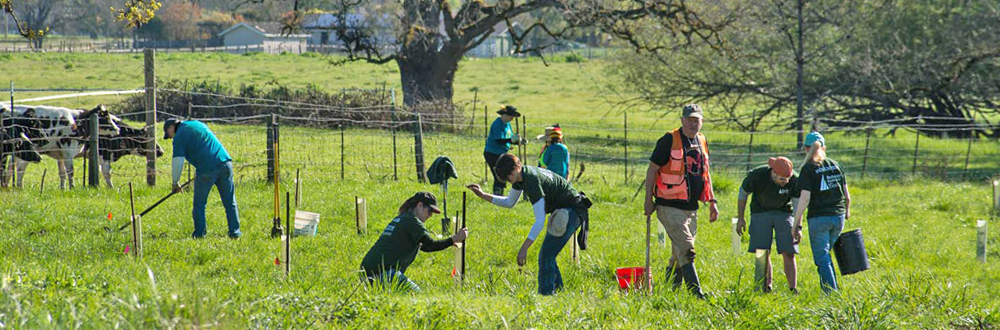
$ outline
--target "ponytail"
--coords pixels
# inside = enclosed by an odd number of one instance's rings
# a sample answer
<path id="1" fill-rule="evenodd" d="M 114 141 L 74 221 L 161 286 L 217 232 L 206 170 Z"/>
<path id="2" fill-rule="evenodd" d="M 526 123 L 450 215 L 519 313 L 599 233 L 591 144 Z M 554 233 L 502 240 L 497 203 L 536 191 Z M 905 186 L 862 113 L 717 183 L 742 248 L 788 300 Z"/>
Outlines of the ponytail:
<path id="1" fill-rule="evenodd" d="M 406 200 L 400 207 L 398 211 L 398 214 L 402 214 L 413 209 L 420 203 L 419 199 L 415 196 Z"/>
<path id="2" fill-rule="evenodd" d="M 818 164 L 823 162 L 826 158 L 826 153 L 823 144 L 819 141 L 815 141 L 810 147 L 810 149 L 805 158 L 804 162 L 810 162 Z"/>

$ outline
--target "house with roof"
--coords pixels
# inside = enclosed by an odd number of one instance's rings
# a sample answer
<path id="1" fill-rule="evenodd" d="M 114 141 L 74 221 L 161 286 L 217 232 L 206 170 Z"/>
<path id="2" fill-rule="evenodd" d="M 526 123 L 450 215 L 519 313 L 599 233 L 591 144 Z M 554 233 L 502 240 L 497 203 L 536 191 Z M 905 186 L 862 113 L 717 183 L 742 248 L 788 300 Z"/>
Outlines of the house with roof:
<path id="1" fill-rule="evenodd" d="M 505 22 L 497 23 L 493 28 L 493 32 L 489 34 L 483 42 L 467 52 L 465 56 L 469 57 L 488 58 L 509 56 L 512 55 L 514 49 L 508 26 Z M 518 24 L 514 21 L 513 25 L 517 28 Z"/>
<path id="2" fill-rule="evenodd" d="M 221 32 L 217 35 L 223 40 L 223 45 L 227 47 L 240 47 L 252 51 L 261 51 L 267 53 L 277 53 L 288 52 L 298 54 L 307 51 L 307 40 L 310 35 L 296 32 L 288 33 L 282 31 L 283 24 L 277 23 L 256 23 L 240 22 Z"/>

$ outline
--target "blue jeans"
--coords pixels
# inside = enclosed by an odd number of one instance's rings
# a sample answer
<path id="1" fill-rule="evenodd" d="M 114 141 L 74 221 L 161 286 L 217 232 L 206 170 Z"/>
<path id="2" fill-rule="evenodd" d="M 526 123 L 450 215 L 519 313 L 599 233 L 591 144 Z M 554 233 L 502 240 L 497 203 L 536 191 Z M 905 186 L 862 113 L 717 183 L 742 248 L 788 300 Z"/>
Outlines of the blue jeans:
<path id="1" fill-rule="evenodd" d="M 216 166 L 215 168 L 198 171 L 195 179 L 194 186 L 193 204 L 192 215 L 194 222 L 194 231 L 191 237 L 198 238 L 203 238 L 206 234 L 206 221 L 205 210 L 209 193 L 213 186 L 217 186 L 226 214 L 228 225 L 228 236 L 232 238 L 241 237 L 239 217 L 235 195 L 235 189 L 233 178 L 232 162 L 226 162 Z"/>
<path id="2" fill-rule="evenodd" d="M 833 245 L 837 240 L 843 228 L 845 220 L 844 215 L 837 215 L 833 216 L 821 216 L 808 219 L 808 231 L 814 262 L 817 267 L 823 292 L 830 292 L 838 289 L 836 278 L 830 252 Z"/>
<path id="3" fill-rule="evenodd" d="M 559 253 L 573 236 L 580 225 L 580 210 L 569 208 L 569 218 L 565 233 L 560 237 L 551 236 L 547 231 L 539 253 L 539 269 L 538 280 L 539 282 L 538 293 L 542 295 L 551 295 L 563 285 L 562 277 L 556 259 Z"/>
<path id="4" fill-rule="evenodd" d="M 420 292 L 421 290 L 419 286 L 402 273 L 393 269 L 390 269 L 383 272 L 368 275 L 365 279 L 370 286 L 379 286 L 385 289 L 396 290 L 403 292 Z"/>

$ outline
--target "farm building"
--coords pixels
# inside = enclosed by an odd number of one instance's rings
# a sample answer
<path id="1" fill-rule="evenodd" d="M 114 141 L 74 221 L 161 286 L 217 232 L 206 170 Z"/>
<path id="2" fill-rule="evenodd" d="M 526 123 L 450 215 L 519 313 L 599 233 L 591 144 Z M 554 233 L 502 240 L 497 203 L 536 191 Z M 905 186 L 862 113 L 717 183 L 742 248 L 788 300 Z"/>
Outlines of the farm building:
<path id="1" fill-rule="evenodd" d="M 498 23 L 493 28 L 493 32 L 480 44 L 466 53 L 466 57 L 473 57 L 486 58 L 510 56 L 513 51 L 513 46 L 506 23 Z M 517 26 L 516 21 L 513 25 Z"/>
<path id="2" fill-rule="evenodd" d="M 270 53 L 275 53 L 288 52 L 298 54 L 306 51 L 306 41 L 309 36 L 308 34 L 291 34 L 281 33 L 282 26 L 278 23 L 245 23 L 241 22 L 219 33 L 218 36 L 223 39 L 223 45 L 227 47 L 245 47 L 250 50 L 256 49 L 263 52 Z"/>

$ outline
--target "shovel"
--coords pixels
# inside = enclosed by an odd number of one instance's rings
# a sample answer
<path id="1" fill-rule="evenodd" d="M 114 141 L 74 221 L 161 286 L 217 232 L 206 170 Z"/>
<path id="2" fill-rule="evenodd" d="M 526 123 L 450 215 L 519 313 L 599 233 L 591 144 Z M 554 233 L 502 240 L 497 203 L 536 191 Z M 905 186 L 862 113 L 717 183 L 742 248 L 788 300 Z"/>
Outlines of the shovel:
<path id="1" fill-rule="evenodd" d="M 159 200 L 144 210 L 139 214 L 140 217 L 144 216 L 170 197 L 176 194 L 172 190 L 169 194 Z M 121 231 L 128 227 L 132 224 L 131 220 L 130 220 L 118 228 L 118 231 Z M 182 189 L 192 182 L 192 180 L 190 180 L 181 185 Z"/>

